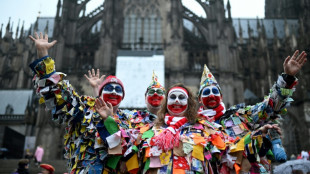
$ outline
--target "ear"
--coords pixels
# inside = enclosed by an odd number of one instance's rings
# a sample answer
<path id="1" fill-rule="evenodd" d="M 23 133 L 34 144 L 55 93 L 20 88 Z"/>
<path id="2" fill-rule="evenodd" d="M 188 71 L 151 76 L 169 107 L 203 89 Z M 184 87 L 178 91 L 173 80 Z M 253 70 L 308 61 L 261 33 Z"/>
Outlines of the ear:
<path id="1" fill-rule="evenodd" d="M 198 102 L 201 103 L 202 103 L 201 98 L 201 96 L 198 96 Z"/>

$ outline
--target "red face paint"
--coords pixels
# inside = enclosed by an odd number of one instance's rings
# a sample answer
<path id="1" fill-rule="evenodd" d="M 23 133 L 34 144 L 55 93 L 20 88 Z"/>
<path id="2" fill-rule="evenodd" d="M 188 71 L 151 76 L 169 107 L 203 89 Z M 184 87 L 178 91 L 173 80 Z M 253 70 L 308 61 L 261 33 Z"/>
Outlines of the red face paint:
<path id="1" fill-rule="evenodd" d="M 163 95 L 159 96 L 158 96 L 156 92 L 154 95 L 150 96 L 148 94 L 147 99 L 147 101 L 151 106 L 156 107 L 160 106 L 161 105 L 161 101 L 164 99 Z"/>
<path id="2" fill-rule="evenodd" d="M 179 114 L 183 112 L 187 109 L 187 103 L 186 105 L 172 104 L 167 106 L 169 111 L 175 114 Z"/>
<path id="3" fill-rule="evenodd" d="M 113 94 L 109 94 L 109 93 L 107 94 L 103 94 L 103 99 L 105 102 L 109 102 L 113 105 L 111 106 L 115 106 L 119 104 L 122 100 L 122 96 Z"/>
<path id="4" fill-rule="evenodd" d="M 210 109 L 215 108 L 218 106 L 219 106 L 219 105 L 221 101 L 221 97 L 219 96 L 209 95 L 211 96 L 205 97 L 201 97 L 202 102 L 204 106 Z"/>

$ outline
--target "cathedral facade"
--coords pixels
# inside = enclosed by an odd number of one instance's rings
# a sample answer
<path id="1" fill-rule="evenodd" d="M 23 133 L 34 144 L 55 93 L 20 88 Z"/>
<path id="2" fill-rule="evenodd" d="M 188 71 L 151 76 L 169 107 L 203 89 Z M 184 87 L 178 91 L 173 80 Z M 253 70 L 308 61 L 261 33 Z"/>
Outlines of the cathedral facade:
<path id="1" fill-rule="evenodd" d="M 29 29 L 28 34 L 38 31 L 45 32 L 58 41 L 49 53 L 55 60 L 56 69 L 67 74 L 70 81 L 79 93 L 91 95 L 90 88 L 83 76 L 91 68 L 98 68 L 105 74 L 115 74 L 116 68 L 116 58 L 120 50 L 125 50 L 133 53 L 146 52 L 162 52 L 165 58 L 165 83 L 166 87 L 179 82 L 183 83 L 197 93 L 199 86 L 203 65 L 206 64 L 216 77 L 223 92 L 223 99 L 227 107 L 243 102 L 247 104 L 253 104 L 262 100 L 264 95 L 268 94 L 270 88 L 282 70 L 282 64 L 285 57 L 292 54 L 295 49 L 306 50 L 310 48 L 310 14 L 306 9 L 310 6 L 309 2 L 301 0 L 296 3 L 292 0 L 285 3 L 280 0 L 276 1 L 266 1 L 266 19 L 232 19 L 230 2 L 225 5 L 223 0 L 196 0 L 205 13 L 205 17 L 201 17 L 183 5 L 180 0 L 108 0 L 86 15 L 86 6 L 89 0 L 59 0 L 55 18 L 39 18 L 33 26 Z M 0 36 L 5 32 L 4 37 L 0 37 L 1 85 L 1 89 L 32 89 L 31 79 L 32 75 L 28 67 L 29 63 L 37 58 L 35 47 L 26 36 L 23 27 L 13 32 L 9 22 L 5 29 L 1 30 Z M 297 153 L 309 146 L 310 140 L 304 141 L 302 137 L 310 137 L 310 79 L 309 62 L 299 75 L 299 84 L 294 95 L 295 101 L 284 118 L 283 127 L 285 133 L 284 144 L 289 154 Z M 35 131 L 25 132 L 25 136 L 37 136 L 36 144 L 41 144 L 48 149 L 45 157 L 49 159 L 57 159 L 61 158 L 63 127 L 52 121 L 49 113 L 42 106 L 34 112 L 27 112 L 29 117 L 37 117 L 27 122 Z M 35 104 L 29 105 L 29 109 L 39 107 Z M 30 101 L 38 102 L 34 98 Z M 293 9 L 289 11 L 285 9 Z"/>

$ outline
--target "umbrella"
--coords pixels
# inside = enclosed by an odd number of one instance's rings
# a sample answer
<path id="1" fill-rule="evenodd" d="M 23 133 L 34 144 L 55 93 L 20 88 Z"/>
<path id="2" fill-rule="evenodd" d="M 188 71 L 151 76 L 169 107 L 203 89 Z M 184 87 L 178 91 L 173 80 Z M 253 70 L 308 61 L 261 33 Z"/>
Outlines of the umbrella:
<path id="1" fill-rule="evenodd" d="M 273 173 L 276 174 L 291 174 L 293 170 L 299 170 L 303 172 L 305 174 L 308 172 L 310 172 L 310 161 L 300 159 L 298 160 L 291 160 L 284 163 L 275 167 Z"/>

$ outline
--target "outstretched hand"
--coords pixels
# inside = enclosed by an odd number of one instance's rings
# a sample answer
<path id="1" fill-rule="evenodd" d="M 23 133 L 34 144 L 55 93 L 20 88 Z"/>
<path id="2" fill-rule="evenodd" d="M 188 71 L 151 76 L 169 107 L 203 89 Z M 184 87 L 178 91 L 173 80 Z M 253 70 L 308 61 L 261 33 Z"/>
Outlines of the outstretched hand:
<path id="1" fill-rule="evenodd" d="M 45 33 L 44 38 L 42 32 L 40 32 L 40 37 L 35 31 L 35 39 L 33 36 L 29 35 L 29 38 L 34 42 L 37 49 L 38 55 L 39 58 L 48 55 L 48 49 L 49 49 L 56 44 L 57 41 L 55 40 L 49 43 L 48 40 L 48 35 L 46 34 Z"/>
<path id="2" fill-rule="evenodd" d="M 108 116 L 112 116 L 113 114 L 113 107 L 111 103 L 107 102 L 107 103 L 100 97 L 96 99 L 95 104 L 95 108 L 97 112 L 97 114 L 98 112 L 104 121 Z"/>
<path id="3" fill-rule="evenodd" d="M 307 59 L 306 57 L 307 55 L 304 50 L 300 55 L 298 50 L 296 50 L 292 57 L 288 56 L 285 60 L 283 64 L 284 72 L 289 75 L 294 76 L 298 73 L 304 64 L 306 63 Z"/>
<path id="4" fill-rule="evenodd" d="M 100 73 L 99 69 L 97 69 L 97 73 L 96 74 L 94 69 L 90 70 L 88 70 L 88 77 L 85 73 L 84 76 L 88 81 L 93 88 L 100 86 L 100 84 L 104 81 L 105 75 L 102 75 L 100 78 Z"/>

